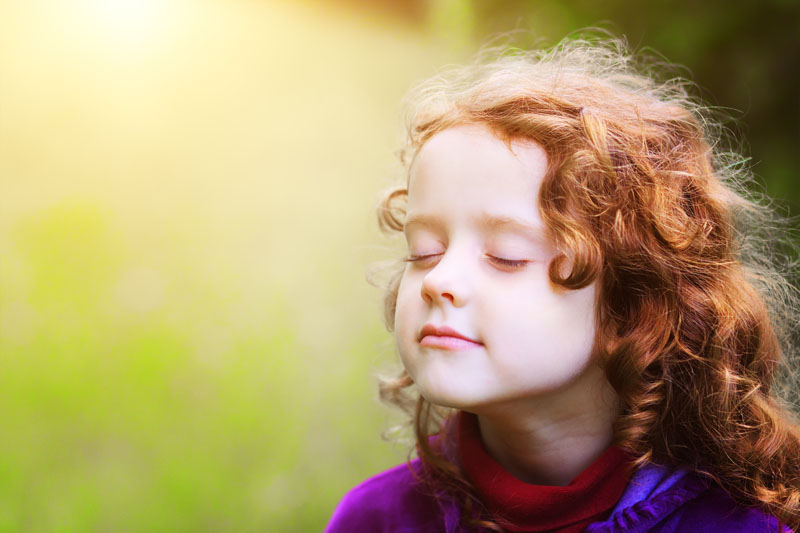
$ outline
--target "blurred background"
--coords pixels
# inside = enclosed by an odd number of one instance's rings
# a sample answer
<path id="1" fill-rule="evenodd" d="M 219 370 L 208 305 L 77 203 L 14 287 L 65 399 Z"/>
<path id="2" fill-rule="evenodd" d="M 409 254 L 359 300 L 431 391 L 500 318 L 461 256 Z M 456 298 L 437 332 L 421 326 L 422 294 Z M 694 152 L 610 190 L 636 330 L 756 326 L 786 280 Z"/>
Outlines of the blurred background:
<path id="1" fill-rule="evenodd" d="M 399 419 L 376 400 L 374 372 L 394 366 L 393 343 L 381 324 L 381 294 L 364 281 L 368 264 L 398 253 L 376 230 L 372 209 L 381 190 L 403 177 L 393 155 L 398 146 L 400 101 L 407 88 L 446 64 L 466 60 L 493 33 L 521 29 L 517 44 L 551 44 L 578 28 L 597 24 L 686 67 L 681 73 L 697 81 L 699 95 L 737 120 L 726 125 L 742 137 L 760 188 L 774 196 L 787 214 L 800 215 L 800 11 L 795 0 L 701 2 L 417 0 L 269 2 L 265 0 L 0 0 L 0 531 L 320 531 L 344 492 L 367 476 L 406 459 L 409 447 L 382 441 L 379 434 Z"/>

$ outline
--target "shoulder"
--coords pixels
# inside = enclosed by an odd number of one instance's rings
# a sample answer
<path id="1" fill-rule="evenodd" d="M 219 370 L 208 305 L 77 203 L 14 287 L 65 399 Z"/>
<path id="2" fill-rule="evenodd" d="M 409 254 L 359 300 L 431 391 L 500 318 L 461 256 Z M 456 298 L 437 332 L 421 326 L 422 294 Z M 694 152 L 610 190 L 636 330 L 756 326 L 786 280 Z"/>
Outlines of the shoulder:
<path id="1" fill-rule="evenodd" d="M 697 497 L 686 502 L 674 516 L 665 521 L 665 531 L 707 533 L 722 531 L 746 533 L 762 533 L 791 531 L 787 528 L 781 528 L 777 519 L 754 507 L 744 506 L 738 503 L 724 490 L 720 486 L 710 485 L 708 489 L 700 493 Z"/>
<path id="2" fill-rule="evenodd" d="M 418 458 L 407 463 L 399 465 L 366 480 L 349 491 L 337 506 L 325 531 L 331 533 L 361 531 L 382 532 L 441 531 L 441 514 L 435 499 L 426 493 L 416 477 L 420 467 Z"/>
<path id="3" fill-rule="evenodd" d="M 693 473 L 668 472 L 664 470 L 660 480 L 647 486 L 633 487 L 632 492 L 641 492 L 625 502 L 625 495 L 621 504 L 606 521 L 590 525 L 586 530 L 595 533 L 649 532 L 670 533 L 716 533 L 720 531 L 742 533 L 782 533 L 790 530 L 780 529 L 777 519 L 768 515 L 759 509 L 740 505 L 722 488 Z M 650 468 L 658 473 L 661 468 Z"/>

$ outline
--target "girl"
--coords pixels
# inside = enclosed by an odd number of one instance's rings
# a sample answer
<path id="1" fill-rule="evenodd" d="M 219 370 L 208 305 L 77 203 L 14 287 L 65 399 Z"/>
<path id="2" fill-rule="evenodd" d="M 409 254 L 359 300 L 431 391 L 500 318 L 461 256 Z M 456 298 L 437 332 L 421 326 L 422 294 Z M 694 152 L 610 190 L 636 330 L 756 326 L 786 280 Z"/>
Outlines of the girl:
<path id="1" fill-rule="evenodd" d="M 382 383 L 382 396 L 412 414 L 419 458 L 371 478 L 348 493 L 334 513 L 329 532 L 420 531 L 670 531 L 784 531 L 800 527 L 800 429 L 777 385 L 788 381 L 787 362 L 800 307 L 797 294 L 771 253 L 776 219 L 741 186 L 746 174 L 741 162 L 718 152 L 708 121 L 677 82 L 659 84 L 633 71 L 621 44 L 578 41 L 565 42 L 550 51 L 500 55 L 430 80 L 411 94 L 407 146 L 408 184 L 387 194 L 378 212 L 384 228 L 404 233 L 409 247 L 405 267 L 388 289 L 385 309 L 405 369 L 398 378 Z"/>

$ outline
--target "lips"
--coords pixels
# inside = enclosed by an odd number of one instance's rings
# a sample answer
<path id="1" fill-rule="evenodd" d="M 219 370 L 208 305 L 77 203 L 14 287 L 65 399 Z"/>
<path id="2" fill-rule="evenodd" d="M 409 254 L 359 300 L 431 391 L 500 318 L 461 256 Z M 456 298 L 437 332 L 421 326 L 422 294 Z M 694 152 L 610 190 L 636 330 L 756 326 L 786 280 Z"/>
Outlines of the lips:
<path id="1" fill-rule="evenodd" d="M 427 323 L 422 329 L 420 333 L 420 345 L 423 346 L 448 350 L 461 350 L 475 348 L 483 345 L 478 340 L 472 339 L 447 326 L 435 326 Z"/>

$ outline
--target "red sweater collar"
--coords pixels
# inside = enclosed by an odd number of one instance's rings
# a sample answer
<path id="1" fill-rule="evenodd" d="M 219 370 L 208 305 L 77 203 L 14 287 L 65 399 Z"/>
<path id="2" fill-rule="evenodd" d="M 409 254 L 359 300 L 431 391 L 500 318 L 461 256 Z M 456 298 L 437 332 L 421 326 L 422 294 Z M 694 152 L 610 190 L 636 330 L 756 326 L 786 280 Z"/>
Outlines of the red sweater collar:
<path id="1" fill-rule="evenodd" d="M 488 455 L 483 445 L 476 416 L 461 411 L 458 422 L 458 446 L 464 471 L 475 487 L 488 510 L 502 527 L 512 532 L 579 532 L 592 522 L 605 518 L 621 496 L 630 478 L 632 471 L 631 458 L 621 449 L 612 445 L 598 458 L 566 486 L 549 486 L 528 484 L 514 477 Z"/>

